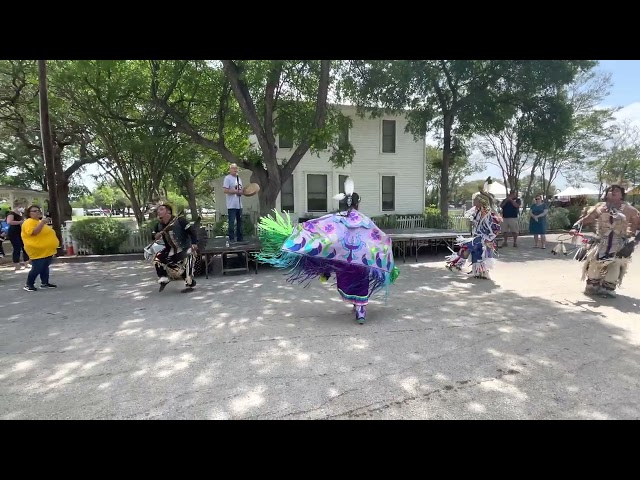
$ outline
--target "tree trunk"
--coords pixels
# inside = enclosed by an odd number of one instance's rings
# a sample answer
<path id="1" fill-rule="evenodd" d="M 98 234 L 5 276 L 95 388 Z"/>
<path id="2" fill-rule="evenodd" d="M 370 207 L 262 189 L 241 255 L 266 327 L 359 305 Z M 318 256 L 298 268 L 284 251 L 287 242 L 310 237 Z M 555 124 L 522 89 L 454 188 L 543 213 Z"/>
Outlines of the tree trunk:
<path id="1" fill-rule="evenodd" d="M 136 219 L 139 228 L 142 226 L 145 220 L 144 213 L 141 211 L 140 204 L 136 195 L 132 182 L 126 177 L 121 180 L 123 180 L 121 188 L 130 202 L 131 204 L 131 208 Z"/>
<path id="2" fill-rule="evenodd" d="M 519 178 L 518 180 L 517 174 L 514 170 L 510 170 L 512 171 L 508 172 L 507 179 L 509 190 L 518 190 L 519 182 Z"/>
<path id="3" fill-rule="evenodd" d="M 256 183 L 260 186 L 260 190 L 258 194 L 259 208 L 260 208 L 259 215 L 262 216 L 270 215 L 276 207 L 276 201 L 281 189 L 282 177 L 280 177 L 280 170 L 273 171 L 273 169 L 269 172 L 259 165 L 252 166 L 248 167 L 252 172 L 250 179 L 250 183 Z M 277 176 L 277 181 L 272 178 Z M 278 169 L 277 163 L 275 169 Z M 275 176 L 271 174 L 275 172 Z"/>
<path id="4" fill-rule="evenodd" d="M 133 212 L 137 222 L 138 227 L 142 226 L 145 220 L 144 214 L 141 210 L 140 205 L 134 193 L 130 199 L 132 206 Z"/>
<path id="5" fill-rule="evenodd" d="M 46 60 L 38 60 L 39 93 L 40 113 L 40 124 L 43 152 L 46 168 L 47 183 L 49 187 L 49 211 L 52 221 L 52 226 L 57 236 L 60 243 L 59 252 L 62 247 L 62 241 L 60 215 L 58 204 L 56 183 L 55 164 L 53 156 L 53 146 L 49 114 L 49 108 L 47 84 L 47 75 Z"/>
<path id="6" fill-rule="evenodd" d="M 252 170 L 252 174 L 250 180 L 253 183 L 258 183 L 261 189 L 258 194 L 259 206 L 259 213 L 261 217 L 263 216 L 270 215 L 276 207 L 276 201 L 281 189 L 281 183 L 269 180 L 269 175 L 266 170 L 258 166 L 256 170 Z"/>
<path id="7" fill-rule="evenodd" d="M 69 188 L 69 181 L 63 177 L 63 179 L 57 186 L 57 193 L 59 202 L 59 206 L 61 222 L 72 220 L 72 207 L 70 203 L 69 196 L 70 191 Z"/>
<path id="8" fill-rule="evenodd" d="M 269 183 L 267 187 L 259 192 L 260 217 L 271 214 L 276 207 L 276 202 L 280 189 L 277 188 L 270 184 Z"/>
<path id="9" fill-rule="evenodd" d="M 452 113 L 448 113 L 444 115 L 443 156 L 441 168 L 440 195 L 440 211 L 443 216 L 448 216 L 449 203 L 448 199 L 449 173 L 452 155 L 451 144 L 451 135 L 454 118 Z"/>
<path id="10" fill-rule="evenodd" d="M 554 166 L 552 166 L 551 170 L 550 168 L 548 183 L 546 184 L 545 193 L 545 197 L 548 198 L 551 194 L 551 187 L 557 176 L 559 172 L 559 168 Z"/>
<path id="11" fill-rule="evenodd" d="M 531 191 L 535 177 L 535 171 L 537 170 L 539 162 L 540 161 L 536 160 L 533 165 L 530 174 L 524 198 L 529 200 L 526 201 L 528 202 L 531 197 Z"/>
<path id="12" fill-rule="evenodd" d="M 199 217 L 197 208 L 195 186 L 195 180 L 190 174 L 186 179 L 185 186 L 189 207 L 191 211 L 191 220 L 196 221 Z"/>
<path id="13" fill-rule="evenodd" d="M 60 214 L 61 222 L 72 220 L 72 209 L 69 198 L 69 179 L 65 174 L 62 161 L 62 150 L 57 144 L 54 148 L 54 160 L 56 179 L 56 184 L 59 210 Z"/>

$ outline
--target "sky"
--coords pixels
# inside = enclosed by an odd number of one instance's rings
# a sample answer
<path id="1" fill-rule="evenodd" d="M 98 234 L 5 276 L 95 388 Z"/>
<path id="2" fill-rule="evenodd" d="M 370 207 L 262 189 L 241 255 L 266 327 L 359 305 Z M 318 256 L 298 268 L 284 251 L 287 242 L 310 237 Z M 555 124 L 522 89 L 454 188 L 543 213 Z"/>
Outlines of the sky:
<path id="1" fill-rule="evenodd" d="M 627 118 L 640 127 L 640 60 L 600 60 L 597 69 L 611 73 L 613 86 L 610 93 L 603 102 L 601 106 L 606 107 L 623 107 L 616 114 L 616 120 L 621 121 Z M 485 178 L 490 175 L 499 180 L 502 176 L 500 169 L 495 166 L 488 166 L 483 172 L 475 174 L 467 180 Z M 91 189 L 96 185 L 91 176 L 99 171 L 94 165 L 89 165 L 87 171 L 82 177 L 85 185 Z M 555 182 L 557 188 L 564 189 L 567 185 L 561 174 Z M 592 186 L 584 183 L 583 187 Z"/>
<path id="2" fill-rule="evenodd" d="M 600 60 L 597 69 L 603 71 L 611 73 L 613 85 L 609 94 L 604 100 L 600 106 L 605 107 L 622 107 L 615 115 L 616 121 L 629 120 L 640 128 L 640 60 Z M 502 177 L 500 169 L 495 166 L 489 166 L 481 173 L 477 173 L 467 179 L 485 178 L 490 175 L 501 181 Z M 558 188 L 563 189 L 568 186 L 565 179 L 560 175 L 554 183 Z M 591 185 L 583 183 L 582 187 L 591 187 Z"/>

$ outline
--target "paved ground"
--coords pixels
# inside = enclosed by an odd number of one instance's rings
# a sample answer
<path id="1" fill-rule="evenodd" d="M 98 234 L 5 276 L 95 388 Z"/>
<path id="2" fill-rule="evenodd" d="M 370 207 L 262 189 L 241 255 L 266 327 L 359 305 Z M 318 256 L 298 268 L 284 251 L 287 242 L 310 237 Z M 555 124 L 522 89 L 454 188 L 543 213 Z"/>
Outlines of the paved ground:
<path id="1" fill-rule="evenodd" d="M 346 419 L 531 419 L 554 418 L 599 419 L 640 418 L 640 267 L 633 263 L 617 300 L 594 300 L 582 295 L 578 262 L 531 248 L 531 240 L 524 238 L 519 249 L 504 248 L 493 284 L 444 270 L 441 256 L 423 256 L 421 262 L 400 263 L 402 273 L 387 306 L 378 301 L 370 305 L 367 325 L 358 326 L 331 286 L 316 282 L 306 289 L 285 284 L 281 273 L 263 269 L 257 274 L 201 279 L 195 293 L 181 294 L 177 283 L 158 294 L 151 268 L 142 262 L 56 265 L 52 280 L 60 285 L 59 290 L 28 293 L 20 290 L 24 275 L 0 269 L 0 418 L 67 418 Z"/>

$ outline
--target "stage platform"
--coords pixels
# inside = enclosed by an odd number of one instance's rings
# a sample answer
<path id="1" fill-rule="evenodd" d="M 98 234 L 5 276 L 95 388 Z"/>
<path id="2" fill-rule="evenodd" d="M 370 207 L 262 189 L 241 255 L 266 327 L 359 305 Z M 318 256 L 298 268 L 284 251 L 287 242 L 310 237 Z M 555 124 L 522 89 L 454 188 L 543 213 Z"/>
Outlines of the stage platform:
<path id="1" fill-rule="evenodd" d="M 242 271 L 249 272 L 249 261 L 253 262 L 256 275 L 258 272 L 258 262 L 251 257 L 251 253 L 261 251 L 261 242 L 255 237 L 246 237 L 243 242 L 231 242 L 228 248 L 226 245 L 226 237 L 218 236 L 208 239 L 205 247 L 201 248 L 200 253 L 204 266 L 205 277 L 208 278 L 210 266 L 215 256 L 222 256 L 222 274 L 224 275 L 229 272 Z M 228 266 L 229 257 L 240 256 L 243 267 L 232 268 Z"/>
<path id="2" fill-rule="evenodd" d="M 397 257 L 401 255 L 405 264 L 407 252 L 411 255 L 415 250 L 415 261 L 417 262 L 420 249 L 430 247 L 435 254 L 438 247 L 444 245 L 452 249 L 458 236 L 469 237 L 469 232 L 459 232 L 446 230 L 423 228 L 414 229 L 390 229 L 384 231 L 392 238 L 394 253 Z M 225 247 L 225 237 L 215 237 L 207 240 L 206 247 L 201 248 L 200 254 L 205 267 L 204 273 L 208 279 L 209 267 L 214 257 L 218 255 L 223 256 L 223 274 L 234 271 L 250 271 L 249 262 L 253 262 L 256 274 L 258 269 L 258 263 L 251 257 L 251 253 L 260 251 L 261 245 L 258 239 L 254 237 L 248 237 L 242 244 L 232 243 L 229 247 Z M 241 254 L 243 266 L 239 268 L 226 268 L 227 255 Z"/>
<path id="3" fill-rule="evenodd" d="M 415 261 L 418 262 L 418 254 L 420 249 L 425 247 L 430 248 L 435 252 L 440 245 L 444 245 L 452 249 L 458 236 L 470 237 L 469 232 L 460 232 L 436 229 L 423 228 L 413 229 L 385 230 L 385 233 L 389 235 L 392 239 L 394 251 L 402 254 L 403 263 L 406 263 L 406 254 L 408 250 L 411 253 L 415 248 Z"/>

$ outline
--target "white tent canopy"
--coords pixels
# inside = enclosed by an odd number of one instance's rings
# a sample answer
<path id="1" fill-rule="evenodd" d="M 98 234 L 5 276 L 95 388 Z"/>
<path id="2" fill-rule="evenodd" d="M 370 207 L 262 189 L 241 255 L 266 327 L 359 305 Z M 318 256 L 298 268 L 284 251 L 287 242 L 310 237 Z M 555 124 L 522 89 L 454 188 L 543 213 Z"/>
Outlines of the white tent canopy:
<path id="1" fill-rule="evenodd" d="M 559 197 L 569 198 L 577 196 L 579 196 L 576 189 L 573 187 L 569 187 L 564 190 L 556 194 L 555 197 L 561 198 Z"/>
<path id="2" fill-rule="evenodd" d="M 591 188 L 585 187 L 577 188 L 569 187 L 564 190 L 560 192 L 555 195 L 556 198 L 570 198 L 582 196 L 598 196 L 599 194 L 598 190 Z"/>
<path id="3" fill-rule="evenodd" d="M 582 187 L 577 189 L 578 193 L 578 195 L 591 196 L 598 196 L 600 193 L 597 189 L 585 187 Z"/>

